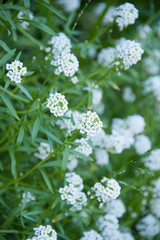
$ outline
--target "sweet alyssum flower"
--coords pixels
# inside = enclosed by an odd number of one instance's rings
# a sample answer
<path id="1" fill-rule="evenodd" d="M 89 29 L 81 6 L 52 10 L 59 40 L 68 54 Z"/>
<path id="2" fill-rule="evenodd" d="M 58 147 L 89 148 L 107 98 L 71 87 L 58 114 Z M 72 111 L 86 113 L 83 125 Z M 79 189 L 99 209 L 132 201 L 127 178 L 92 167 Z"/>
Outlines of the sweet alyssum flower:
<path id="1" fill-rule="evenodd" d="M 133 92 L 132 88 L 130 86 L 126 86 L 123 90 L 123 96 L 122 94 L 123 99 L 125 102 L 129 102 L 130 103 L 135 101 L 136 97 L 136 96 Z"/>
<path id="2" fill-rule="evenodd" d="M 153 94 L 158 102 L 160 102 L 160 75 L 156 75 L 158 76 L 153 76 L 149 77 L 146 81 L 145 80 L 143 84 L 144 88 L 144 93 L 145 95 L 151 93 Z M 148 67 L 151 68 L 152 68 L 152 66 Z"/>
<path id="3" fill-rule="evenodd" d="M 79 77 L 75 76 L 71 78 L 72 83 L 75 84 L 78 82 L 78 78 Z"/>
<path id="4" fill-rule="evenodd" d="M 40 159 L 43 160 L 47 157 L 49 157 L 47 156 L 51 153 L 49 144 L 47 143 L 41 142 L 39 147 L 38 148 L 38 153 L 35 153 L 34 155 L 35 157 Z"/>
<path id="5" fill-rule="evenodd" d="M 136 63 L 141 60 L 141 57 L 144 51 L 141 47 L 139 43 L 138 43 L 133 40 L 122 40 L 116 47 L 116 55 L 117 59 L 121 61 L 120 63 L 121 69 L 122 67 L 125 71 L 126 70 Z"/>
<path id="6" fill-rule="evenodd" d="M 96 133 L 100 132 L 101 128 L 102 128 L 103 124 L 99 118 L 96 112 L 87 111 L 89 112 L 85 113 L 82 114 L 80 119 L 78 123 L 78 128 L 80 129 L 80 133 L 84 134 L 85 133 L 87 134 L 87 138 L 88 138 L 92 137 L 96 135 Z"/>
<path id="7" fill-rule="evenodd" d="M 97 62 L 104 67 L 111 65 L 109 66 L 112 67 L 114 63 L 113 62 L 115 61 L 116 55 L 116 49 L 113 47 L 109 47 L 107 48 L 103 48 L 99 53 L 97 58 Z"/>
<path id="8" fill-rule="evenodd" d="M 160 169 L 160 149 L 158 148 L 159 149 L 152 150 L 149 155 L 149 156 L 146 157 L 142 159 L 143 162 L 145 166 L 154 171 L 159 171 Z"/>
<path id="9" fill-rule="evenodd" d="M 118 26 L 121 31 L 129 25 L 132 24 L 134 24 L 136 19 L 138 18 L 138 11 L 133 4 L 126 2 L 126 3 L 121 5 L 116 8 L 114 14 L 115 18 L 115 22 L 116 22 Z"/>
<path id="10" fill-rule="evenodd" d="M 38 227 L 34 228 L 35 234 L 34 232 L 35 237 L 34 235 L 31 239 L 25 239 L 28 240 L 57 240 L 57 234 L 55 230 L 49 225 L 45 226 L 41 225 Z"/>
<path id="11" fill-rule="evenodd" d="M 24 18 L 29 18 L 29 20 L 32 20 L 34 17 L 32 13 L 29 13 L 28 15 L 21 11 L 19 12 L 17 17 L 19 18 L 17 19 L 21 19 L 19 21 L 22 27 L 22 28 L 27 29 L 29 25 L 29 22 L 23 21 Z"/>
<path id="12" fill-rule="evenodd" d="M 80 238 L 80 240 L 103 240 L 102 236 L 97 232 L 95 230 L 91 230 L 87 232 L 83 232 L 83 237 Z"/>
<path id="13" fill-rule="evenodd" d="M 69 13 L 76 10 L 80 7 L 81 0 L 58 0 L 58 3 L 63 5 L 64 6 L 64 10 Z"/>
<path id="14" fill-rule="evenodd" d="M 22 204 L 25 202 L 25 203 L 35 200 L 35 197 L 29 192 L 24 192 L 22 195 L 21 205 Z"/>
<path id="15" fill-rule="evenodd" d="M 61 94 L 56 92 L 55 94 L 50 94 L 50 96 L 47 100 L 47 107 L 51 110 L 49 111 L 55 115 L 53 116 L 63 116 L 68 109 L 68 104 L 67 100 L 66 100 L 64 95 Z"/>
<path id="16" fill-rule="evenodd" d="M 78 145 L 74 150 L 80 153 L 86 155 L 84 156 L 89 156 L 92 152 L 92 148 L 90 146 L 84 138 L 80 138 L 82 139 L 76 139 L 75 142 L 79 144 Z"/>
<path id="17" fill-rule="evenodd" d="M 78 164 L 78 160 L 76 156 L 72 154 L 71 153 L 68 157 L 67 169 L 70 171 L 72 171 L 76 168 Z"/>
<path id="18" fill-rule="evenodd" d="M 158 219 L 151 214 L 149 214 L 147 215 L 141 219 L 137 225 L 136 224 L 136 228 L 141 236 L 146 237 L 146 239 L 153 239 L 153 237 L 159 233 L 160 229 L 160 225 Z"/>
<path id="19" fill-rule="evenodd" d="M 11 64 L 6 64 L 6 70 L 8 70 L 8 73 L 5 75 L 11 79 L 11 81 L 12 81 L 16 83 L 20 83 L 22 79 L 22 75 L 23 77 L 27 72 L 27 68 L 25 67 L 23 67 L 23 63 L 18 60 L 13 61 Z"/>
<path id="20" fill-rule="evenodd" d="M 102 203 L 100 205 L 100 207 L 104 205 L 103 204 L 109 201 L 117 198 L 120 194 L 120 190 L 121 188 L 118 183 L 115 179 L 109 179 L 105 177 L 99 182 L 95 183 L 95 185 L 91 188 L 93 192 L 92 198 L 96 197 L 98 201 L 98 202 Z"/>
<path id="21" fill-rule="evenodd" d="M 137 153 L 141 155 L 142 154 L 143 154 L 149 150 L 151 149 L 151 142 L 149 138 L 145 135 L 143 134 L 139 135 L 138 134 L 135 138 L 135 141 L 134 146 Z"/>
<path id="22" fill-rule="evenodd" d="M 83 186 L 83 182 L 79 175 L 78 175 L 74 173 L 67 173 L 66 176 L 66 181 L 67 183 L 64 188 L 60 188 L 59 191 L 59 192 L 61 195 L 61 199 L 63 200 L 67 200 L 67 204 L 71 205 L 70 211 L 78 211 L 82 210 L 82 207 L 87 205 L 87 198 L 84 192 L 82 192 Z"/>
<path id="23" fill-rule="evenodd" d="M 108 164 L 109 160 L 109 156 L 106 150 L 101 148 L 95 150 L 96 163 L 101 166 Z"/>
<path id="24" fill-rule="evenodd" d="M 105 210 L 106 213 L 110 215 L 113 215 L 117 218 L 121 218 L 125 212 L 126 212 L 125 207 L 123 203 L 120 199 L 115 199 L 117 200 L 114 200 L 107 202 Z"/>
<path id="25" fill-rule="evenodd" d="M 150 209 L 153 214 L 158 218 L 160 218 L 160 198 L 153 198 L 155 199 L 151 199 L 150 204 Z"/>

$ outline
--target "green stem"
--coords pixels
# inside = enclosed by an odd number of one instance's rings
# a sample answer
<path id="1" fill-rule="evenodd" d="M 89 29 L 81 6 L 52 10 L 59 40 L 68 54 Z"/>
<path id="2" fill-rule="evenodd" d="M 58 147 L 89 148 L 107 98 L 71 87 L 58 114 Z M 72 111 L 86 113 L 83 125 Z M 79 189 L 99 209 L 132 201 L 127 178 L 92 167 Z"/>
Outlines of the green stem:
<path id="1" fill-rule="evenodd" d="M 63 150 L 63 147 L 67 144 L 79 134 L 79 133 L 80 132 L 76 133 L 71 137 L 70 137 L 68 141 L 67 141 L 63 144 L 55 151 L 53 152 L 47 157 L 43 160 L 37 164 L 32 168 L 25 174 L 17 179 L 12 181 L 9 183 L 3 186 L 0 190 L 6 189 L 9 186 L 14 184 L 15 183 L 20 181 L 25 178 L 29 175 L 35 170 L 38 168 L 44 163 L 48 160 L 54 155 L 58 153 L 62 148 Z"/>
<path id="2" fill-rule="evenodd" d="M 9 91 L 4 89 L 4 88 L 0 86 L 0 90 L 1 90 L 6 93 L 12 97 L 16 99 L 24 102 L 26 103 L 30 102 L 26 99 L 25 99 L 13 94 L 13 93 Z"/>

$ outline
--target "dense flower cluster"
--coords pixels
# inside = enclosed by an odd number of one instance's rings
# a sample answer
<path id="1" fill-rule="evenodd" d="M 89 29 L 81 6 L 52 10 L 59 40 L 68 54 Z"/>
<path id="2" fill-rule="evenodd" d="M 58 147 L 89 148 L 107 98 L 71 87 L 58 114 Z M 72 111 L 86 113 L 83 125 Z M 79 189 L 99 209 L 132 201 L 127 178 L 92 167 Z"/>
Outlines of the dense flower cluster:
<path id="1" fill-rule="evenodd" d="M 75 155 L 71 154 L 68 156 L 67 170 L 68 169 L 70 171 L 72 171 L 76 168 L 78 164 L 78 160 Z"/>
<path id="2" fill-rule="evenodd" d="M 86 155 L 84 156 L 89 156 L 92 152 L 92 148 L 90 146 L 84 138 L 80 138 L 82 139 L 77 139 L 76 138 L 75 143 L 78 143 L 78 145 L 75 149 L 75 151 L 79 152 L 80 153 Z"/>
<path id="3" fill-rule="evenodd" d="M 90 189 L 92 189 L 94 193 L 93 197 L 95 196 L 97 199 L 101 204 L 100 206 L 102 206 L 104 203 L 117 198 L 120 194 L 120 190 L 121 188 L 118 183 L 115 179 L 109 179 L 105 177 L 100 181 L 102 182 L 98 182 Z"/>
<path id="4" fill-rule="evenodd" d="M 69 38 L 63 33 L 59 33 L 58 36 L 53 36 L 49 42 L 48 41 L 49 46 L 45 50 L 48 55 L 46 58 L 47 61 L 49 57 L 51 59 L 50 64 L 56 67 L 55 74 L 58 75 L 62 72 L 63 72 L 65 76 L 70 77 L 71 77 L 77 72 L 79 67 L 79 63 L 76 57 L 72 52 L 71 54 L 71 43 Z"/>
<path id="5" fill-rule="evenodd" d="M 105 67 L 109 65 L 112 66 L 113 66 L 113 64 L 115 60 L 116 56 L 116 52 L 115 48 L 111 47 L 107 47 L 109 48 L 103 48 L 99 53 L 97 58 L 97 62 L 101 65 Z"/>
<path id="6" fill-rule="evenodd" d="M 35 234 L 34 232 L 35 236 L 34 236 L 30 239 L 26 239 L 29 240 L 57 240 L 57 234 L 55 230 L 49 225 L 45 226 L 41 225 L 38 227 L 34 228 Z"/>
<path id="7" fill-rule="evenodd" d="M 63 116 L 68 109 L 68 103 L 65 98 L 65 96 L 61 94 L 56 92 L 55 94 L 50 94 L 50 97 L 46 100 L 48 101 L 47 106 L 50 110 L 50 112 L 54 114 L 54 116 Z"/>
<path id="8" fill-rule="evenodd" d="M 29 192 L 24 192 L 22 195 L 22 197 L 21 204 L 29 202 L 35 200 L 35 197 Z"/>
<path id="9" fill-rule="evenodd" d="M 141 219 L 139 223 L 136 225 L 136 229 L 138 230 L 140 235 L 147 238 L 148 239 L 153 239 L 153 237 L 159 233 L 160 229 L 160 224 L 157 218 L 152 215 L 153 214 L 149 214 L 147 215 Z"/>
<path id="10" fill-rule="evenodd" d="M 71 205 L 70 211 L 78 211 L 82 210 L 82 207 L 87 205 L 87 198 L 85 194 L 85 193 L 82 192 L 83 186 L 82 180 L 79 175 L 78 175 L 74 173 L 67 173 L 66 176 L 67 185 L 63 188 L 60 188 L 59 191 L 61 195 L 61 199 L 63 200 L 67 200 L 67 204 Z"/>
<path id="11" fill-rule="evenodd" d="M 34 17 L 32 13 L 29 13 L 27 17 L 27 14 L 25 17 L 25 13 L 21 11 L 19 12 L 17 17 L 19 18 L 17 19 L 21 19 L 19 21 L 22 27 L 22 28 L 27 29 L 29 26 L 29 22 L 23 21 L 23 19 L 28 17 L 30 21 L 31 20 L 34 18 Z"/>
<path id="12" fill-rule="evenodd" d="M 151 200 L 150 203 L 150 209 L 153 214 L 158 218 L 160 218 L 160 198 L 155 198 Z"/>
<path id="13" fill-rule="evenodd" d="M 10 78 L 10 80 L 16 83 L 20 83 L 22 79 L 22 75 L 23 77 L 27 72 L 27 68 L 25 67 L 23 67 L 23 63 L 18 60 L 13 61 L 11 64 L 6 64 L 6 70 L 8 70 L 8 73 L 5 75 Z"/>
<path id="14" fill-rule="evenodd" d="M 126 2 L 126 3 L 121 5 L 115 9 L 115 13 L 114 14 L 116 18 L 115 19 L 116 22 L 118 26 L 121 31 L 129 25 L 132 24 L 134 24 L 136 19 L 138 18 L 138 11 L 133 4 Z"/>
<path id="15" fill-rule="evenodd" d="M 115 199 L 117 200 L 113 200 L 108 202 L 107 203 L 105 210 L 105 211 L 107 214 L 115 216 L 117 218 L 121 218 L 125 212 L 126 212 L 125 207 L 123 203 L 120 199 Z"/>
<path id="16" fill-rule="evenodd" d="M 85 232 L 83 233 L 83 237 L 80 238 L 80 240 L 103 240 L 102 236 L 94 230 L 89 230 L 91 231 Z"/>
<path id="17" fill-rule="evenodd" d="M 135 138 L 135 141 L 134 146 L 137 153 L 141 155 L 145 153 L 146 152 L 151 149 L 151 142 L 150 140 L 146 135 L 142 134 L 141 135 L 137 135 Z"/>
<path id="18" fill-rule="evenodd" d="M 80 133 L 85 134 L 83 133 L 87 133 L 87 138 L 88 138 L 92 137 L 96 135 L 96 133 L 99 133 L 102 127 L 102 125 L 103 125 L 96 112 L 87 111 L 89 112 L 85 113 L 82 113 L 81 117 L 78 123 L 78 128 L 80 129 Z"/>
<path id="19" fill-rule="evenodd" d="M 69 13 L 76 10 L 80 7 L 81 0 L 58 0 L 58 3 L 62 5 L 63 5 L 65 11 Z"/>
<path id="20" fill-rule="evenodd" d="M 159 76 L 154 76 L 150 77 L 145 81 L 144 81 L 143 85 L 144 83 L 144 94 L 152 93 L 155 97 L 157 101 L 160 101 L 160 89 L 159 91 L 160 87 L 160 76 L 158 75 Z"/>
<path id="21" fill-rule="evenodd" d="M 106 150 L 104 149 L 98 148 L 100 149 L 96 149 L 95 151 L 96 163 L 99 165 L 104 165 L 108 164 L 109 160 L 109 156 Z"/>
<path id="22" fill-rule="evenodd" d="M 134 102 L 136 98 L 136 96 L 133 92 L 131 87 L 130 86 L 126 86 L 123 90 L 123 100 L 126 102 Z"/>
<path id="23" fill-rule="evenodd" d="M 44 160 L 47 156 L 48 158 L 48 154 L 49 155 L 51 151 L 50 152 L 50 147 L 48 143 L 41 142 L 39 147 L 38 148 L 38 153 L 36 153 L 34 154 L 36 158 L 38 158 L 42 160 Z"/>
<path id="24" fill-rule="evenodd" d="M 160 169 L 160 149 L 154 149 L 156 150 L 152 150 L 149 155 L 149 156 L 146 157 L 142 159 L 143 162 L 145 166 L 154 171 L 159 171 Z"/>
<path id="25" fill-rule="evenodd" d="M 121 68 L 125 68 L 123 69 L 126 70 L 136 63 L 141 60 L 141 57 L 144 51 L 141 47 L 139 43 L 138 43 L 133 40 L 134 41 L 128 40 L 122 40 L 116 47 L 116 55 L 118 59 L 122 61 L 122 63 Z"/>

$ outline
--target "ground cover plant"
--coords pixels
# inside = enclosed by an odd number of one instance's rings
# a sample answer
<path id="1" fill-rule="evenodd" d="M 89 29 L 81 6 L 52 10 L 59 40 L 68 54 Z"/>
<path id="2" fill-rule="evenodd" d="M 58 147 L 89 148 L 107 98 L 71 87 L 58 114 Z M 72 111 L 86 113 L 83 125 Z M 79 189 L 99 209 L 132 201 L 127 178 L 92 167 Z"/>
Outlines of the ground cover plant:
<path id="1" fill-rule="evenodd" d="M 160 121 L 160 11 L 158 1 L 133 1 L 59 0 L 38 0 L 32 1 L 28 0 L 6 1 L 0 0 L 0 7 L 0 143 L 0 240 L 107 240 L 160 240 L 160 147 L 159 143 Z"/>

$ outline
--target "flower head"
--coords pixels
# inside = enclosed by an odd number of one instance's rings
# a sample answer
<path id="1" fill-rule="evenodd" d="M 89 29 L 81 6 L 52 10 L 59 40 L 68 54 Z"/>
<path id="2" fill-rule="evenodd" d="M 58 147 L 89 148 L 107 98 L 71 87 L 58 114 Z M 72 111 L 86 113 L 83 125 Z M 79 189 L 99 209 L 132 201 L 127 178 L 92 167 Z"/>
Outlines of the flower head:
<path id="1" fill-rule="evenodd" d="M 56 117 L 59 116 L 63 116 L 66 111 L 68 110 L 68 105 L 67 107 L 68 103 L 67 100 L 66 100 L 64 95 L 60 95 L 62 94 L 56 92 L 55 94 L 50 94 L 50 97 L 46 100 L 48 101 L 47 106 L 50 110 L 50 112 L 54 114 Z"/>
<path id="2" fill-rule="evenodd" d="M 26 67 L 22 67 L 23 65 L 23 63 L 18 60 L 13 61 L 11 64 L 6 64 L 6 70 L 8 70 L 8 73 L 5 75 L 11 79 L 11 81 L 12 81 L 16 83 L 20 83 L 22 79 L 22 75 L 23 76 L 27 73 L 27 69 Z"/>

